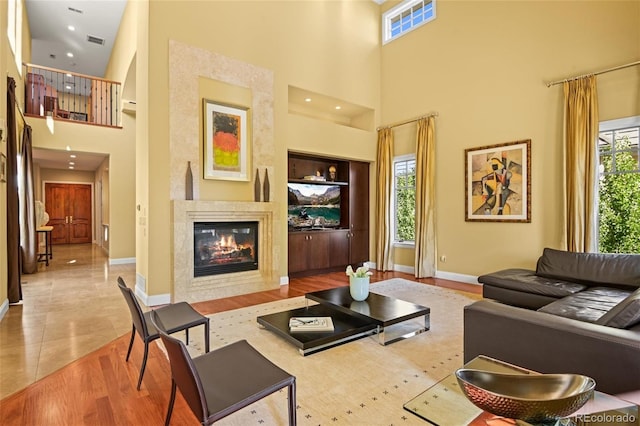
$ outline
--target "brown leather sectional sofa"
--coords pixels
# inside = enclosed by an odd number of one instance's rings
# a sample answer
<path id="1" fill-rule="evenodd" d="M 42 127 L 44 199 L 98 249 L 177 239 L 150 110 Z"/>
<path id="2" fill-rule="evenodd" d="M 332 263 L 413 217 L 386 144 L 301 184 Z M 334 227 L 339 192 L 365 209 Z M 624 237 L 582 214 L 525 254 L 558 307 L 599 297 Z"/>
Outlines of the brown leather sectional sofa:
<path id="1" fill-rule="evenodd" d="M 464 313 L 464 357 L 466 362 L 481 354 L 544 373 L 576 373 L 588 375 L 596 380 L 598 390 L 614 394 L 640 390 L 640 255 L 576 253 L 546 248 L 538 261 L 536 270 L 510 269 L 481 276 L 477 279 L 483 284 L 483 300 L 467 306 Z"/>

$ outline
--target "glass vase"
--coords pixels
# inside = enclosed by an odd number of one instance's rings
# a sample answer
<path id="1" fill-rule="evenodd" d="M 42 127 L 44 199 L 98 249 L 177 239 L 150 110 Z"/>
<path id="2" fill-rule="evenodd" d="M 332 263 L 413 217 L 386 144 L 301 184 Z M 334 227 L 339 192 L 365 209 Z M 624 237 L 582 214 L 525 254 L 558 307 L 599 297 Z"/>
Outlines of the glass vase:
<path id="1" fill-rule="evenodd" d="M 363 301 L 368 297 L 369 291 L 370 277 L 368 276 L 366 277 L 350 277 L 350 294 L 352 298 L 356 301 Z"/>

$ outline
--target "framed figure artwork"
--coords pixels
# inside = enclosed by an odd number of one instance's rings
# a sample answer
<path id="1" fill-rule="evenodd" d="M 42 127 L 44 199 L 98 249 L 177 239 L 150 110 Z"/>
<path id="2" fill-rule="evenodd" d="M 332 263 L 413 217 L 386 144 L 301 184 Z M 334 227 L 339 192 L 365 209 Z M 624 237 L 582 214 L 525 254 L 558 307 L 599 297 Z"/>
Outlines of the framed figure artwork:
<path id="1" fill-rule="evenodd" d="M 531 139 L 467 149 L 465 151 L 465 221 L 531 222 L 531 183 L 530 179 L 531 161 Z"/>
<path id="2" fill-rule="evenodd" d="M 204 142 L 204 179 L 215 179 L 249 181 L 248 165 L 249 151 L 249 108 L 218 103 L 204 98 L 203 103 Z"/>

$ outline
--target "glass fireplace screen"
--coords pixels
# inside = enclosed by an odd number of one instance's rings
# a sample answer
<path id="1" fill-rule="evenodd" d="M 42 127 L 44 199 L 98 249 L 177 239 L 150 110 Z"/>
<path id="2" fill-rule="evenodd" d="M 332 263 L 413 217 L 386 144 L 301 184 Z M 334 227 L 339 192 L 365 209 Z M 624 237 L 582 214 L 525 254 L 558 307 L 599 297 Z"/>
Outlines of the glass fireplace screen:
<path id="1" fill-rule="evenodd" d="M 258 270 L 258 222 L 195 222 L 194 227 L 194 277 L 197 277 L 253 270 Z"/>

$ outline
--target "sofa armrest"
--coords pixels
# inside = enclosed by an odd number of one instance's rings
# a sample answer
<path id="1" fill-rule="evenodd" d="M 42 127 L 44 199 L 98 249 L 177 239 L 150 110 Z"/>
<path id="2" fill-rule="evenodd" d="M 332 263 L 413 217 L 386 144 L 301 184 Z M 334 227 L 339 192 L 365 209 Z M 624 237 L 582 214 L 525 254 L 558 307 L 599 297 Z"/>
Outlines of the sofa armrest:
<path id="1" fill-rule="evenodd" d="M 640 390 L 640 330 L 625 330 L 588 323 L 484 300 L 465 306 L 464 313 L 464 358 L 466 362 L 481 354 L 491 357 L 542 373 L 575 373 L 587 375 L 595 379 L 597 390 L 612 394 Z"/>

